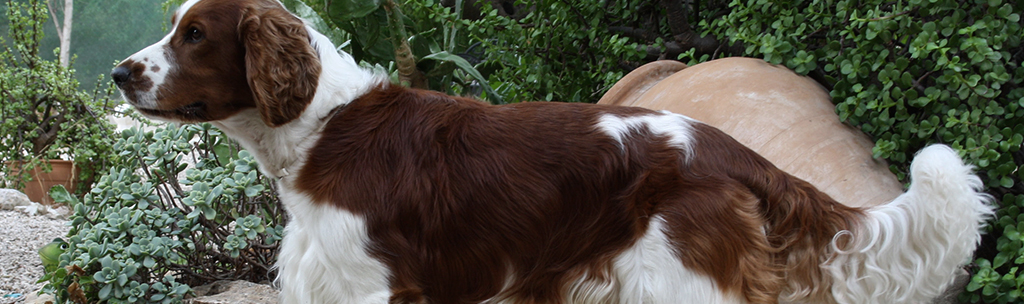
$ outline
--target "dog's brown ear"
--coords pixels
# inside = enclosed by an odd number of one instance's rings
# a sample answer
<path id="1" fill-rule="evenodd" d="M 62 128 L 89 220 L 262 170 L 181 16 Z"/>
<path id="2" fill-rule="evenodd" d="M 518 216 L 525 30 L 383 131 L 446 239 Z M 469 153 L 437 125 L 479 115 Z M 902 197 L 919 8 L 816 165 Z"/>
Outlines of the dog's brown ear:
<path id="1" fill-rule="evenodd" d="M 273 127 L 279 126 L 298 118 L 309 104 L 315 94 L 321 69 L 318 55 L 310 44 L 309 35 L 302 21 L 279 6 L 273 7 L 250 7 L 243 10 L 238 30 L 245 47 L 245 59 L 247 79 L 253 94 L 256 106 L 266 124 Z"/>

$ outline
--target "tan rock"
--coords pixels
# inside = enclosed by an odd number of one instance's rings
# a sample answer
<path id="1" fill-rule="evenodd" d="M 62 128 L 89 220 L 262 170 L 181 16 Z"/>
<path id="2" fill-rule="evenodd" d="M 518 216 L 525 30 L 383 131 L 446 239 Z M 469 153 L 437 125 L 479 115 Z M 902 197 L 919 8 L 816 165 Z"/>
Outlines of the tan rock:
<path id="1" fill-rule="evenodd" d="M 278 291 L 267 285 L 254 283 L 246 281 L 219 281 L 211 284 L 192 288 L 197 297 L 185 301 L 185 303 L 196 304 L 278 304 Z"/>
<path id="2" fill-rule="evenodd" d="M 45 294 L 37 295 L 36 293 L 32 293 L 25 296 L 24 304 L 56 304 L 55 296 L 49 294 Z"/>

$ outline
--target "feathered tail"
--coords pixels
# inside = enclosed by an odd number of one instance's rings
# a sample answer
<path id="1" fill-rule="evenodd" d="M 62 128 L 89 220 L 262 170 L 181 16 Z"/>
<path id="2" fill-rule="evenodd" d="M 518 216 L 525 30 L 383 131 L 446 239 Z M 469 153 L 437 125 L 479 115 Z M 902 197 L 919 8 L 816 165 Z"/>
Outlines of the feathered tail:
<path id="1" fill-rule="evenodd" d="M 851 230 L 838 232 L 831 241 L 832 256 L 821 266 L 832 279 L 831 293 L 837 303 L 913 303 L 926 302 L 939 295 L 952 280 L 956 270 L 970 259 L 980 240 L 980 229 L 993 213 L 993 207 L 987 204 L 991 197 L 981 191 L 983 182 L 972 173 L 972 167 L 964 164 L 954 150 L 944 145 L 932 145 L 920 151 L 911 164 L 911 185 L 908 191 L 887 204 L 866 209 L 866 215 Z"/>

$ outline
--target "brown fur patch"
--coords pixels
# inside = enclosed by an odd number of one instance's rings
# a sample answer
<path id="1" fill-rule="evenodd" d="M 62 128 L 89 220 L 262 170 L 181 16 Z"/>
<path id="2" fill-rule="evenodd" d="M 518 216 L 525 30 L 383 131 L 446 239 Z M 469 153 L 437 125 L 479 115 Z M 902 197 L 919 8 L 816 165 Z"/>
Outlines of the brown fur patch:
<path id="1" fill-rule="evenodd" d="M 745 186 L 757 199 L 757 206 L 754 210 L 759 219 L 759 226 L 764 227 L 770 248 L 757 248 L 763 253 L 770 253 L 770 262 L 759 268 L 776 271 L 786 284 L 777 286 L 781 281 L 766 275 L 753 275 L 749 280 L 752 286 L 763 285 L 772 286 L 769 293 L 761 293 L 751 290 L 746 293 L 751 301 L 773 303 L 780 293 L 788 293 L 806 289 L 809 302 L 832 302 L 829 290 L 831 282 L 819 266 L 831 256 L 830 243 L 835 234 L 843 230 L 851 230 L 866 215 L 862 209 L 848 207 L 837 202 L 808 183 L 780 170 L 763 158 L 740 144 L 724 133 L 707 125 L 699 125 L 697 129 L 698 137 L 706 139 L 695 146 L 694 167 L 703 172 L 716 172 Z"/>
<path id="2" fill-rule="evenodd" d="M 317 53 L 312 47 L 303 22 L 275 3 L 271 5 L 252 5 L 244 9 L 242 19 L 238 27 L 246 49 L 245 58 L 248 82 L 252 90 L 256 105 L 265 123 L 271 126 L 279 126 L 297 118 L 311 101 L 316 92 L 321 67 Z"/>

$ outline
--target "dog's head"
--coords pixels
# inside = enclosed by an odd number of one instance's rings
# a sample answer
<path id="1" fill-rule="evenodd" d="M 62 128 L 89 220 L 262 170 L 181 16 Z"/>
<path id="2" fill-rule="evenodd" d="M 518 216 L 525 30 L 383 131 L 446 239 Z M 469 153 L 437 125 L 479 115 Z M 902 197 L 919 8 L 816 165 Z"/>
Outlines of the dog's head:
<path id="1" fill-rule="evenodd" d="M 267 125 L 276 127 L 291 121 L 299 116 L 315 95 L 321 68 L 317 53 L 310 44 L 309 34 L 303 22 L 289 12 L 276 0 L 189 0 L 174 14 L 171 31 L 161 40 L 129 57 L 114 69 L 111 75 L 126 100 L 146 116 L 156 119 L 181 122 L 215 121 L 230 117 L 248 108 L 256 108 Z"/>

